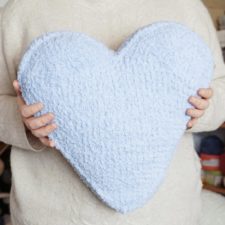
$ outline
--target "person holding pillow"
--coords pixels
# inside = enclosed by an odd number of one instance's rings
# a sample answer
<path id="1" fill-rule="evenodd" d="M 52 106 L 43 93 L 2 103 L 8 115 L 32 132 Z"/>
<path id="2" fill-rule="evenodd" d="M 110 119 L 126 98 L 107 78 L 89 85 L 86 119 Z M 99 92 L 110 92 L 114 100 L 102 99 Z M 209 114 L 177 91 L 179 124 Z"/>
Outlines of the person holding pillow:
<path id="1" fill-rule="evenodd" d="M 194 149 L 192 132 L 197 132 L 215 130 L 225 121 L 225 69 L 215 30 L 208 12 L 200 0 L 171 0 L 165 1 L 141 0 L 97 0 L 93 1 L 85 0 L 70 0 L 66 1 L 54 0 L 49 1 L 39 0 L 9 0 L 1 14 L 0 100 L 0 140 L 12 146 L 11 157 L 12 179 L 12 186 L 10 196 L 10 204 L 12 225 L 85 225 L 97 225 L 101 224 L 110 225 L 168 225 L 197 225 L 201 220 L 202 185 L 200 176 L 201 168 L 200 162 Z M 54 118 L 54 114 L 50 112 L 36 119 L 33 115 L 45 106 L 40 102 L 30 105 L 26 105 L 21 95 L 21 91 L 16 77 L 19 62 L 29 43 L 35 38 L 48 31 L 56 31 L 64 29 L 83 32 L 103 42 L 110 48 L 116 50 L 126 37 L 142 26 L 158 21 L 166 21 L 164 20 L 180 22 L 187 26 L 200 35 L 212 51 L 215 62 L 215 68 L 213 78 L 209 88 L 200 87 L 196 92 L 200 98 L 192 96 L 187 100 L 195 107 L 186 111 L 190 117 L 186 131 L 179 143 L 171 164 L 168 169 L 166 178 L 162 185 L 153 198 L 145 206 L 127 214 L 123 215 L 111 209 L 94 196 L 92 192 L 85 186 L 64 158 L 54 147 L 54 142 L 48 139 L 48 134 L 58 128 L 57 124 L 45 125 Z"/>

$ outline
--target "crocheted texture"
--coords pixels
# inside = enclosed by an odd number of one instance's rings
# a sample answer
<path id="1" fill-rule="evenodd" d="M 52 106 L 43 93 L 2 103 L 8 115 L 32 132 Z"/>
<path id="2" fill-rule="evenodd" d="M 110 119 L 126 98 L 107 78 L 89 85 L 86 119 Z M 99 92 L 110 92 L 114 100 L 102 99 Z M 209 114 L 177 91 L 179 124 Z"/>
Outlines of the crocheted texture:
<path id="1" fill-rule="evenodd" d="M 55 141 L 56 147 L 69 162 L 84 182 L 99 198 L 109 206 L 120 212 L 125 213 L 142 206 L 152 198 L 164 180 L 166 172 L 179 140 L 186 129 L 186 123 L 190 118 L 184 114 L 186 109 L 192 106 L 187 102 L 188 96 L 195 95 L 197 90 L 202 87 L 208 87 L 213 71 L 213 60 L 210 50 L 200 37 L 184 25 L 173 22 L 159 22 L 140 28 L 134 33 L 115 51 L 109 49 L 102 43 L 80 32 L 64 31 L 48 32 L 33 40 L 23 57 L 18 70 L 18 79 L 21 86 L 22 95 L 28 105 L 39 101 L 44 103 L 44 109 L 34 115 L 38 116 L 52 111 L 55 115 L 55 122 L 59 127 L 48 136 Z"/>

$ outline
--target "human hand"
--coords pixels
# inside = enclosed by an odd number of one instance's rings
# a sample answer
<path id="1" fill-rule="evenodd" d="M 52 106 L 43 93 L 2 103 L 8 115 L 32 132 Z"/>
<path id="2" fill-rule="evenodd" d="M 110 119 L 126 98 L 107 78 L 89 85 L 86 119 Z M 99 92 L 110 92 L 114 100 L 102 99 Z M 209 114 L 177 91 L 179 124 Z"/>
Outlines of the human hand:
<path id="1" fill-rule="evenodd" d="M 190 116 L 191 118 L 187 124 L 188 129 L 189 128 L 192 128 L 196 123 L 199 118 L 202 117 L 206 109 L 208 108 L 209 104 L 209 99 L 213 96 L 213 92 L 212 88 L 200 88 L 197 92 L 197 93 L 201 98 L 193 96 L 189 97 L 188 102 L 194 106 L 194 108 L 187 109 L 186 114 Z"/>
<path id="2" fill-rule="evenodd" d="M 34 117 L 33 115 L 44 107 L 42 103 L 39 102 L 34 104 L 28 105 L 27 105 L 22 97 L 20 88 L 19 84 L 17 80 L 13 80 L 13 86 L 16 92 L 17 96 L 17 102 L 19 106 L 19 110 L 21 114 L 23 122 L 24 122 L 26 129 L 30 130 L 32 134 L 38 138 L 43 144 L 50 147 L 54 147 L 55 145 L 54 141 L 50 140 L 49 141 L 48 135 L 58 127 L 55 123 L 47 124 L 47 123 L 51 122 L 54 118 L 54 114 L 52 113 L 47 113 L 39 117 Z"/>

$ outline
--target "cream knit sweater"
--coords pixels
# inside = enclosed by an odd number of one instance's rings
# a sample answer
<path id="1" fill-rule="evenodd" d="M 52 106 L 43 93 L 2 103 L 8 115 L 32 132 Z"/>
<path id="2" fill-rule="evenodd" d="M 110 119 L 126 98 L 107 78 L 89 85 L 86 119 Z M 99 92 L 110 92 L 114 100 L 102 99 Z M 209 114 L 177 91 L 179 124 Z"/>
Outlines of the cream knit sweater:
<path id="1" fill-rule="evenodd" d="M 192 132 L 215 130 L 225 119 L 225 69 L 217 38 L 211 21 L 208 12 L 199 0 L 112 0 L 10 0 L 3 11 L 1 21 L 0 80 L 0 140 L 12 145 L 11 161 L 12 173 L 12 185 L 10 201 L 13 225 L 131 225 L 197 225 L 199 220 L 201 207 L 201 194 L 200 163 L 193 147 Z M 181 140 L 169 169 L 166 179 L 153 199 L 143 207 L 129 214 L 123 215 L 117 213 L 100 202 L 80 180 L 71 167 L 56 149 L 44 147 L 34 136 L 26 132 L 19 113 L 16 101 L 16 95 L 13 89 L 12 82 L 16 78 L 18 65 L 26 48 L 34 38 L 48 31 L 69 30 L 83 32 L 101 41 L 111 48 L 116 49 L 125 38 L 141 26 L 160 20 L 176 21 L 187 25 L 200 35 L 213 51 L 216 64 L 214 78 L 211 85 L 214 91 L 214 96 L 210 101 L 210 105 L 203 116 L 195 127 L 187 131 Z"/>

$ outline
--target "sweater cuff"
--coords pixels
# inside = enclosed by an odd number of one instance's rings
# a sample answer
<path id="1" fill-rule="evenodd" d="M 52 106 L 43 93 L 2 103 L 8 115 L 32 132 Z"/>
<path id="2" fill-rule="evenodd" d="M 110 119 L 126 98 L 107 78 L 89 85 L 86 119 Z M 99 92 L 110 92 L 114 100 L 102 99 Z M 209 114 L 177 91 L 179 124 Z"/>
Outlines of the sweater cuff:
<path id="1" fill-rule="evenodd" d="M 30 130 L 26 130 L 25 133 L 26 133 L 27 141 L 28 145 L 30 145 L 31 150 L 36 151 L 42 151 L 46 147 L 48 146 L 46 146 L 36 137 L 32 134 Z"/>

